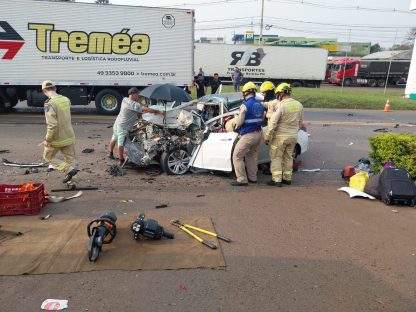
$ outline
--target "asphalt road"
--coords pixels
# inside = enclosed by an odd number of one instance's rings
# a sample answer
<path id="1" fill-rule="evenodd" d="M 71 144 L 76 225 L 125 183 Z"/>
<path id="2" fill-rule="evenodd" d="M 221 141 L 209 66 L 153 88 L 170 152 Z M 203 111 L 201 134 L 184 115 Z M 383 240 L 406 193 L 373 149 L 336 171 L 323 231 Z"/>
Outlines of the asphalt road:
<path id="1" fill-rule="evenodd" d="M 279 189 L 265 186 L 270 176 L 259 174 L 259 185 L 238 189 L 229 186 L 230 176 L 215 174 L 189 174 L 180 177 L 159 175 L 150 183 L 146 172 L 157 168 L 129 169 L 123 177 L 111 178 L 105 171 L 112 162 L 106 158 L 106 149 L 114 117 L 74 113 L 74 126 L 77 137 L 77 154 L 80 169 L 80 183 L 97 185 L 102 192 L 85 192 L 81 198 L 59 204 L 49 204 L 42 210 L 41 215 L 52 214 L 52 219 L 41 221 L 38 217 L 1 217 L 0 224 L 6 224 L 10 218 L 30 218 L 35 222 L 51 222 L 55 220 L 78 218 L 95 218 L 105 210 L 112 210 L 117 214 L 137 215 L 137 211 L 144 211 L 150 218 L 167 217 L 200 216 L 211 217 L 217 230 L 236 241 L 230 244 L 221 244 L 227 266 L 226 270 L 193 269 L 189 270 L 131 271 L 104 271 L 85 273 L 34 275 L 0 277 L 0 299 L 2 311 L 40 311 L 40 303 L 47 298 L 69 299 L 69 311 L 283 311 L 308 312 L 335 311 L 339 312 L 364 311 L 415 311 L 416 268 L 415 264 L 416 210 L 404 207 L 389 207 L 380 202 L 361 199 L 349 199 L 347 194 L 336 190 L 345 185 L 338 172 L 300 172 L 295 174 L 293 185 Z M 307 110 L 308 130 L 311 134 L 309 149 L 301 158 L 304 168 L 341 168 L 366 156 L 369 150 L 367 137 L 376 134 L 375 129 L 384 127 L 395 132 L 416 132 L 410 123 L 416 120 L 409 112 L 378 113 L 371 111 L 333 111 Z M 41 161 L 42 149 L 37 146 L 43 137 L 45 129 L 42 113 L 24 112 L 0 115 L 0 132 L 1 148 L 11 152 L 0 156 L 14 161 Z M 0 183 L 21 183 L 28 180 L 41 181 L 50 189 L 61 186 L 61 176 L 56 171 L 48 175 L 44 170 L 25 176 L 24 169 L 0 166 Z M 154 209 L 155 205 L 169 203 L 167 209 Z M 90 154 L 80 153 L 86 147 L 96 149 Z M 134 203 L 120 203 L 120 199 L 132 199 Z M 204 197 L 195 197 L 203 192 Z"/>

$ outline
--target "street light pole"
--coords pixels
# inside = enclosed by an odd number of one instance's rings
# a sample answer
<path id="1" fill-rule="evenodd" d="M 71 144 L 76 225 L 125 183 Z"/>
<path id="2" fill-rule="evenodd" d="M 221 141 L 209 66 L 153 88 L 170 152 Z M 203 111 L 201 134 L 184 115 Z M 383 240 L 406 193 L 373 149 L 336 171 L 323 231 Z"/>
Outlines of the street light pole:
<path id="1" fill-rule="evenodd" d="M 263 30 L 263 24 L 264 8 L 264 0 L 262 0 L 261 16 L 260 31 L 259 43 L 260 45 L 262 44 Z"/>

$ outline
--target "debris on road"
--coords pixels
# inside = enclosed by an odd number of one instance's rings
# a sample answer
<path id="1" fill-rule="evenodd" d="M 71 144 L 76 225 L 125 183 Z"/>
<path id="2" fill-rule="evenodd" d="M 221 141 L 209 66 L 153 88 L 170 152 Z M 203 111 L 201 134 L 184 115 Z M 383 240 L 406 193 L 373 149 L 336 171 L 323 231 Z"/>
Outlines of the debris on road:
<path id="1" fill-rule="evenodd" d="M 40 218 L 42 220 L 48 220 L 52 215 L 49 214 Z"/>
<path id="2" fill-rule="evenodd" d="M 68 300 L 52 299 L 46 299 L 42 304 L 40 309 L 52 311 L 62 310 L 68 308 Z"/>
<path id="3" fill-rule="evenodd" d="M 0 154 L 9 153 L 10 153 L 10 150 L 0 150 Z"/>
<path id="4" fill-rule="evenodd" d="M 39 170 L 36 168 L 29 168 L 31 169 L 26 169 L 24 173 L 26 175 L 33 173 L 39 173 Z"/>
<path id="5" fill-rule="evenodd" d="M 347 116 L 354 116 L 354 114 L 352 113 L 347 113 Z"/>
<path id="6" fill-rule="evenodd" d="M 57 192 L 74 191 L 91 190 L 98 190 L 98 188 L 96 187 L 89 186 L 83 187 L 79 187 L 74 184 L 72 185 L 68 185 L 68 187 L 63 189 L 54 189 L 50 191 L 53 192 Z"/>
<path id="7" fill-rule="evenodd" d="M 203 197 L 206 195 L 204 194 L 197 194 L 196 197 L 198 198 Z"/>
<path id="8" fill-rule="evenodd" d="M 124 173 L 121 167 L 117 165 L 113 164 L 115 165 L 108 166 L 110 167 L 105 171 L 107 172 L 112 176 L 123 176 L 124 174 Z"/>
<path id="9" fill-rule="evenodd" d="M 394 209 L 393 208 L 392 212 L 397 213 L 398 213 L 398 210 Z"/>
<path id="10" fill-rule="evenodd" d="M 396 128 L 397 128 L 401 125 L 397 124 L 393 127 Z"/>
<path id="11" fill-rule="evenodd" d="M 5 166 L 15 167 L 26 168 L 32 168 L 45 167 L 48 165 L 45 163 L 19 163 L 10 161 L 6 159 L 3 159 L 2 164 Z"/>
<path id="12" fill-rule="evenodd" d="M 134 201 L 130 199 L 127 200 L 123 199 L 118 202 L 123 203 L 134 203 Z"/>
<path id="13" fill-rule="evenodd" d="M 355 143 L 351 142 L 348 144 L 350 146 L 354 144 Z"/>
<path id="14" fill-rule="evenodd" d="M 350 187 L 343 187 L 338 189 L 339 191 L 343 191 L 349 194 L 350 198 L 357 197 L 363 197 L 368 198 L 372 200 L 373 200 L 376 198 L 368 194 L 355 189 Z"/>
<path id="15" fill-rule="evenodd" d="M 186 290 L 186 286 L 184 284 L 180 284 L 179 287 L 180 289 L 185 290 Z"/>
<path id="16" fill-rule="evenodd" d="M 390 132 L 392 131 L 387 128 L 380 128 L 378 129 L 373 130 L 373 132 L 380 132 L 387 133 L 385 132 Z"/>
<path id="17" fill-rule="evenodd" d="M 55 196 L 51 195 L 46 196 L 46 199 L 51 203 L 58 203 L 82 196 L 83 192 L 81 191 L 80 191 L 75 194 L 75 195 L 68 197 Z M 55 191 L 57 190 L 53 190 L 51 191 Z"/>
<path id="18" fill-rule="evenodd" d="M 92 148 L 87 148 L 83 150 L 82 149 L 82 153 L 90 153 L 94 152 L 94 149 Z"/>
<path id="19" fill-rule="evenodd" d="M 332 126 L 330 124 L 323 124 L 323 128 L 324 127 Z"/>
<path id="20" fill-rule="evenodd" d="M 163 204 L 159 205 L 156 205 L 155 207 L 156 209 L 163 208 L 167 208 L 168 206 L 168 204 Z"/>

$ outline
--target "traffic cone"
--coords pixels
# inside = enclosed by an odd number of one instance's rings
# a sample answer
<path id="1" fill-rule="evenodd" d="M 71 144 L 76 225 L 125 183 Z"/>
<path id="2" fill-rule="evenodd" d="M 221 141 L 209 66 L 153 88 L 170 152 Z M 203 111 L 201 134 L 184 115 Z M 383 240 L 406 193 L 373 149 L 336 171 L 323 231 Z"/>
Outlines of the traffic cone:
<path id="1" fill-rule="evenodd" d="M 389 99 L 387 99 L 384 109 L 384 112 L 391 112 L 391 108 Z"/>

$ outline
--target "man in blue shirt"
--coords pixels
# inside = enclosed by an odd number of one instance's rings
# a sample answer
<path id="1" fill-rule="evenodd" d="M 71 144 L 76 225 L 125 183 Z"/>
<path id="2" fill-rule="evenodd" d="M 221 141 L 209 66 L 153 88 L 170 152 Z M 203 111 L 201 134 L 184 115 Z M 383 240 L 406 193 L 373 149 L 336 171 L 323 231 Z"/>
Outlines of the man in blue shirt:
<path id="1" fill-rule="evenodd" d="M 253 183 L 257 183 L 258 148 L 262 138 L 262 126 L 264 111 L 264 107 L 256 98 L 257 87 L 253 82 L 249 82 L 244 85 L 242 89 L 244 100 L 243 104 L 240 107 L 240 112 L 235 122 L 236 128 L 239 128 L 239 139 L 234 149 L 233 156 L 233 162 L 237 180 L 232 182 L 231 185 L 236 186 L 248 186 L 248 182 Z"/>

